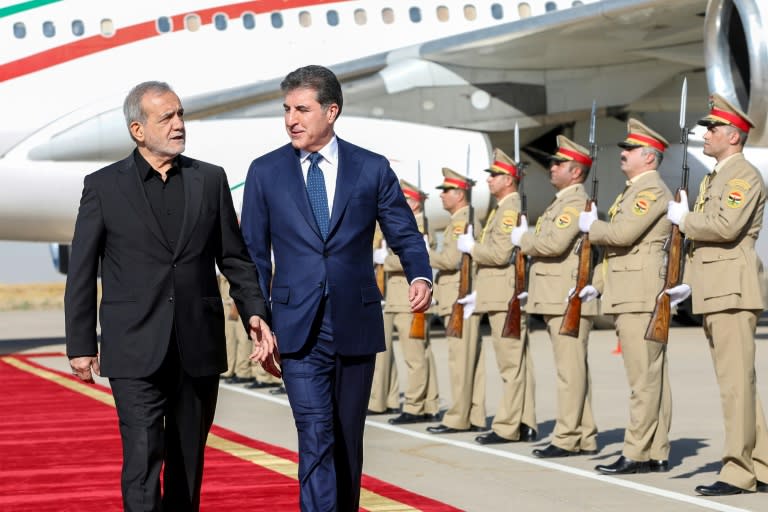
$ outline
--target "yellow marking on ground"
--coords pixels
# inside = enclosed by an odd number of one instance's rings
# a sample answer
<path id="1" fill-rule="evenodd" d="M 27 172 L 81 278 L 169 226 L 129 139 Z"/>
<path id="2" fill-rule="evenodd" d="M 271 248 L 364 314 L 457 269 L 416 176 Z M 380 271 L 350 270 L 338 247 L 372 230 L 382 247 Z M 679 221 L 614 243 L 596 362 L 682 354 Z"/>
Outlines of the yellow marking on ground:
<path id="1" fill-rule="evenodd" d="M 298 464 L 292 461 L 224 438 L 214 434 L 209 434 L 206 444 L 212 448 L 220 450 L 244 461 L 250 462 L 293 479 L 298 479 Z M 60 385 L 71 390 L 87 396 L 115 408 L 113 395 L 92 385 L 73 380 L 57 372 L 42 369 L 27 363 L 15 357 L 8 356 L 0 358 L 7 364 Z M 361 492 L 360 506 L 371 512 L 415 512 L 419 510 L 407 505 L 377 494 L 362 487 Z"/>

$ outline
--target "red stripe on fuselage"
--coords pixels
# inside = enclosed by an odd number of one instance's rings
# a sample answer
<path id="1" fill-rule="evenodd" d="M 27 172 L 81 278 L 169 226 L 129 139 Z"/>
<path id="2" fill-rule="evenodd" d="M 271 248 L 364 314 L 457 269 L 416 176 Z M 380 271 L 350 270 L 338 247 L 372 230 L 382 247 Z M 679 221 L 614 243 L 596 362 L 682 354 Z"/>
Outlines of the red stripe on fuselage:
<path id="1" fill-rule="evenodd" d="M 166 35 L 157 31 L 155 20 L 130 26 L 117 28 L 115 34 L 110 37 L 99 35 L 92 36 L 4 64 L 0 66 L 0 82 L 26 75 L 60 64 L 110 49 L 159 36 Z M 211 25 L 215 14 L 226 14 L 230 19 L 239 18 L 245 11 L 257 14 L 288 9 L 340 2 L 350 0 L 259 0 L 219 6 L 198 11 L 192 11 L 170 17 L 172 21 L 172 32 L 185 31 L 184 18 L 190 14 L 198 14 L 201 25 Z"/>

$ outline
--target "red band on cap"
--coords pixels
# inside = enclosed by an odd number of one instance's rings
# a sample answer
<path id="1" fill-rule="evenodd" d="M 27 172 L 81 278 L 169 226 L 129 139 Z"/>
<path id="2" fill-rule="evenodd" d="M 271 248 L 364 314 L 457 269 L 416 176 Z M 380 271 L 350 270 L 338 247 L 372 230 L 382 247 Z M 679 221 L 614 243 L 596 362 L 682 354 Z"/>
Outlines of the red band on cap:
<path id="1" fill-rule="evenodd" d="M 630 133 L 627 137 L 627 141 L 630 142 L 635 141 L 641 145 L 650 146 L 662 152 L 664 152 L 666 148 L 664 144 L 660 141 L 654 138 L 635 133 Z"/>
<path id="2" fill-rule="evenodd" d="M 723 119 L 729 122 L 729 123 L 745 132 L 749 132 L 750 126 L 748 122 L 740 116 L 732 113 L 715 108 L 712 108 L 710 114 L 710 115 L 718 117 Z"/>
<path id="3" fill-rule="evenodd" d="M 556 155 L 562 155 L 575 161 L 579 162 L 588 166 L 591 166 L 593 162 L 591 158 L 582 154 L 582 153 L 564 148 L 559 148 Z"/>
<path id="4" fill-rule="evenodd" d="M 513 164 L 509 164 L 497 160 L 493 162 L 491 168 L 496 168 L 500 170 L 505 173 L 509 174 L 514 177 L 517 177 L 517 167 Z"/>
<path id="5" fill-rule="evenodd" d="M 469 188 L 468 183 L 462 180 L 451 178 L 446 177 L 444 180 L 444 184 L 449 184 L 462 189 L 466 190 Z"/>
<path id="6" fill-rule="evenodd" d="M 404 188 L 403 191 L 404 195 L 411 198 L 416 200 L 420 200 L 421 198 L 421 194 L 415 190 Z"/>

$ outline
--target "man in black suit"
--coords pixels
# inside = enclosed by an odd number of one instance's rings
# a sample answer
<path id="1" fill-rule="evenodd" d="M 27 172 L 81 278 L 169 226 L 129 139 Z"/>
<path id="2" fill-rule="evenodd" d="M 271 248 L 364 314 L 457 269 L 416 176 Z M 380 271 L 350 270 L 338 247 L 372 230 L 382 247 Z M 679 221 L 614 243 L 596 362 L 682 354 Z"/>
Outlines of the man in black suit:
<path id="1" fill-rule="evenodd" d="M 92 373 L 109 377 L 118 414 L 123 447 L 122 490 L 125 511 L 197 511 L 199 507 L 204 448 L 216 406 L 219 375 L 226 367 L 223 306 L 217 283 L 215 264 L 231 282 L 231 293 L 254 342 L 254 357 L 263 360 L 275 345 L 268 323 L 269 311 L 259 287 L 257 273 L 242 240 L 224 169 L 180 155 L 185 149 L 184 111 L 177 95 L 163 82 L 145 82 L 133 88 L 124 102 L 125 121 L 137 147 L 127 158 L 86 176 L 72 244 L 72 256 L 65 294 L 66 347 L 73 373 L 86 382 L 94 382 Z M 96 283 L 101 263 L 102 300 L 100 309 L 101 345 L 99 354 L 96 333 Z M 159 475 L 164 463 L 162 499 Z"/>

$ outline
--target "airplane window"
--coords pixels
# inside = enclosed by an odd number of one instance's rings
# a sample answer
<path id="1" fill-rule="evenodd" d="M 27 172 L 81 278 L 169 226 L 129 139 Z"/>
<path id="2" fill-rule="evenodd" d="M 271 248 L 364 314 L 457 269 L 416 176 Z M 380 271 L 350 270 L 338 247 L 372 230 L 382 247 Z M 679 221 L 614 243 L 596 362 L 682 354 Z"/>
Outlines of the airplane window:
<path id="1" fill-rule="evenodd" d="M 474 21 L 477 17 L 477 13 L 476 9 L 474 5 L 472 5 L 468 4 L 464 6 L 464 15 L 466 20 L 470 21 Z"/>
<path id="2" fill-rule="evenodd" d="M 394 11 L 390 8 L 386 8 L 382 9 L 382 19 L 385 24 L 390 24 L 394 23 L 395 19 L 394 18 Z"/>
<path id="3" fill-rule="evenodd" d="M 46 37 L 51 38 L 49 37 L 54 37 L 56 32 L 54 23 L 50 21 L 47 21 L 43 23 L 43 33 Z"/>
<path id="4" fill-rule="evenodd" d="M 409 10 L 409 15 L 410 19 L 413 23 L 417 23 L 421 22 L 422 17 L 421 16 L 421 10 L 417 7 L 411 7 Z"/>
<path id="5" fill-rule="evenodd" d="M 214 25 L 218 31 L 222 31 L 227 29 L 228 23 L 228 19 L 226 15 L 221 13 L 214 16 Z"/>
<path id="6" fill-rule="evenodd" d="M 83 35 L 85 31 L 84 24 L 82 20 L 74 20 L 72 23 L 72 31 L 73 35 L 78 36 L 78 37 Z"/>
<path id="7" fill-rule="evenodd" d="M 14 35 L 17 39 L 21 39 L 25 38 L 26 34 L 26 28 L 24 23 L 22 22 L 18 22 L 14 23 L 13 28 Z"/>
<path id="8" fill-rule="evenodd" d="M 114 22 L 110 19 L 102 19 L 100 23 L 100 29 L 102 36 L 107 37 L 112 37 L 115 33 Z"/>
<path id="9" fill-rule="evenodd" d="M 493 18 L 497 20 L 503 19 L 503 8 L 501 4 L 496 3 L 491 5 L 491 13 Z"/>
<path id="10" fill-rule="evenodd" d="M 557 9 L 557 5 L 555 2 L 549 1 L 551 2 L 546 2 L 545 7 L 545 11 L 548 12 L 556 11 Z"/>
<path id="11" fill-rule="evenodd" d="M 436 11 L 438 20 L 442 22 L 446 22 L 449 21 L 449 11 L 448 7 L 444 6 L 438 6 Z"/>
<path id="12" fill-rule="evenodd" d="M 357 25 L 365 25 L 367 22 L 367 15 L 365 10 L 363 9 L 358 9 L 354 11 L 354 18 Z"/>
<path id="13" fill-rule="evenodd" d="M 242 20 L 244 28 L 248 30 L 251 30 L 255 28 L 255 16 L 252 12 L 247 12 L 242 15 Z"/>
<path id="14" fill-rule="evenodd" d="M 184 23 L 187 30 L 191 32 L 195 32 L 199 30 L 201 26 L 201 20 L 199 15 L 195 14 L 187 14 L 184 19 Z"/>
<path id="15" fill-rule="evenodd" d="M 172 27 L 171 19 L 166 16 L 162 16 L 157 19 L 156 25 L 158 32 L 162 33 L 166 33 L 171 31 Z"/>
<path id="16" fill-rule="evenodd" d="M 574 0 L 572 4 L 573 7 L 580 6 L 584 5 L 582 4 L 584 3 L 580 0 Z"/>
<path id="17" fill-rule="evenodd" d="M 337 26 L 339 23 L 339 15 L 337 11 L 335 10 L 329 10 L 326 15 L 327 19 L 327 23 L 331 26 Z"/>
<path id="18" fill-rule="evenodd" d="M 522 18 L 526 18 L 531 16 L 531 9 L 530 5 L 526 2 L 522 2 L 518 4 L 518 13 L 521 19 Z"/>
<path id="19" fill-rule="evenodd" d="M 274 13 L 272 13 L 271 18 L 271 23 L 274 28 L 282 28 L 284 23 L 283 20 L 282 14 L 278 12 Z"/>
<path id="20" fill-rule="evenodd" d="M 309 27 L 311 24 L 311 14 L 307 11 L 303 11 L 299 13 L 299 22 L 302 27 Z"/>

